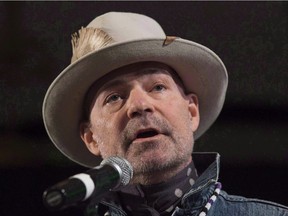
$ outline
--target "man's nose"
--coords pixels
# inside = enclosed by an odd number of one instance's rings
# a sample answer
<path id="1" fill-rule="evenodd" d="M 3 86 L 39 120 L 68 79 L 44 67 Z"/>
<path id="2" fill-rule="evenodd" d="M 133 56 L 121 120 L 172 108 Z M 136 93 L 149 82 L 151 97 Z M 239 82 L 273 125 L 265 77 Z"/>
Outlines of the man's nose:
<path id="1" fill-rule="evenodd" d="M 129 97 L 127 103 L 127 114 L 129 118 L 133 118 L 139 116 L 154 112 L 154 108 L 153 104 L 152 99 L 149 95 L 149 93 L 141 89 L 134 89 L 130 92 Z"/>

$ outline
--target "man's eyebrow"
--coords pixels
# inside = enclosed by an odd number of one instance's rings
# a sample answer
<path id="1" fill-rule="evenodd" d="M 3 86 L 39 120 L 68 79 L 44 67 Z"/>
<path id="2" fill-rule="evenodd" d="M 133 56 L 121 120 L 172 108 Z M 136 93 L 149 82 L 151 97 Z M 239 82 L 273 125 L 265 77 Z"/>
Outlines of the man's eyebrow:
<path id="1" fill-rule="evenodd" d="M 114 87 L 124 85 L 126 82 L 125 81 L 121 79 L 116 79 L 118 80 L 114 80 L 104 83 L 98 90 L 98 92 L 100 92 L 108 89 Z"/>

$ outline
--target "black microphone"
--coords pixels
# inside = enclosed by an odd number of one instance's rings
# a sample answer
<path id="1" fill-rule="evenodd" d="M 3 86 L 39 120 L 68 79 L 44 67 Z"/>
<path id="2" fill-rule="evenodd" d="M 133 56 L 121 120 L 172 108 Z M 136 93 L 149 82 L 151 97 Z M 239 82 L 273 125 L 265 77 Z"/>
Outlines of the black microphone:
<path id="1" fill-rule="evenodd" d="M 119 157 L 114 156 L 106 159 L 101 162 L 101 165 L 89 170 L 85 173 L 81 173 L 73 176 L 47 189 L 43 194 L 43 199 L 44 205 L 48 208 L 52 210 L 58 210 L 63 209 L 76 204 L 82 201 L 86 200 L 92 196 L 99 197 L 103 196 L 106 192 L 119 189 L 129 183 L 133 176 L 133 170 L 131 165 L 128 161 L 124 159 Z"/>

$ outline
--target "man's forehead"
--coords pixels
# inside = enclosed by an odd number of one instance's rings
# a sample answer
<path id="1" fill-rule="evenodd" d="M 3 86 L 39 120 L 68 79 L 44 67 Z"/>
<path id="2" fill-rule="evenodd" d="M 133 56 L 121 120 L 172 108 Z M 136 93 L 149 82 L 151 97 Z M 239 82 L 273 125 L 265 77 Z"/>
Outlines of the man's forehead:
<path id="1" fill-rule="evenodd" d="M 126 68 L 115 71 L 112 72 L 105 77 L 104 76 L 102 82 L 100 83 L 99 84 L 99 89 L 104 87 L 113 85 L 113 83 L 118 84 L 124 83 L 129 80 L 135 80 L 140 77 L 146 76 L 167 75 L 171 76 L 172 78 L 172 73 L 173 73 L 172 69 L 167 66 L 166 67 L 162 67 L 154 65 L 147 65 L 143 66 L 130 68 Z"/>
<path id="2" fill-rule="evenodd" d="M 172 77 L 173 79 L 178 76 L 174 70 L 172 68 L 165 64 L 157 62 L 141 62 L 119 68 L 112 71 L 108 74 L 104 76 L 94 83 L 93 91 L 95 95 L 99 90 L 100 90 L 114 84 L 120 83 L 124 83 L 129 75 L 133 74 L 133 78 L 135 75 L 135 77 L 144 75 L 149 74 L 153 75 L 154 74 L 166 74 Z"/>
<path id="3" fill-rule="evenodd" d="M 117 69 L 113 71 L 106 75 L 107 77 L 116 79 L 116 78 L 120 79 L 124 77 L 125 77 L 125 75 L 133 73 L 134 74 L 138 74 L 140 75 L 144 73 L 155 73 L 158 71 L 167 71 L 164 73 L 170 74 L 174 70 L 167 65 L 162 63 L 154 62 L 139 62 L 141 63 L 137 63 L 125 66 Z"/>

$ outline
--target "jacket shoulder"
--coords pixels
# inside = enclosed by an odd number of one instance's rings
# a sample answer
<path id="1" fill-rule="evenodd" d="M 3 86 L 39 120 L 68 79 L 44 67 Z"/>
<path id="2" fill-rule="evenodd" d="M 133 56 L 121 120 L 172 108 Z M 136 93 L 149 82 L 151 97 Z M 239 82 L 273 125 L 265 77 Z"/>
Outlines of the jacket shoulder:
<path id="1" fill-rule="evenodd" d="M 285 206 L 277 203 L 259 199 L 248 198 L 240 196 L 230 195 L 225 192 L 226 191 L 221 191 L 216 201 L 210 210 L 212 212 L 208 212 L 210 213 L 214 212 L 215 213 L 210 215 L 227 215 L 240 216 L 245 215 L 250 216 L 254 215 L 269 216 L 288 216 L 288 207 Z"/>

